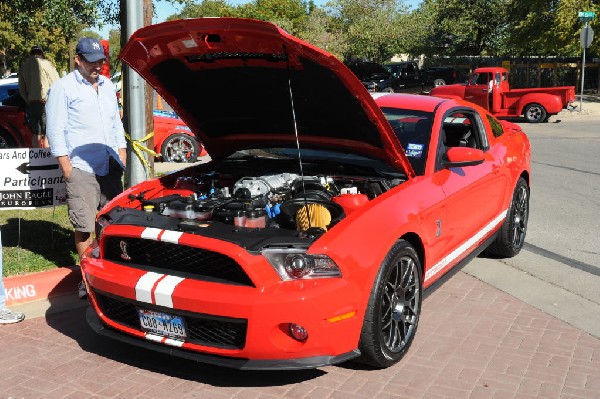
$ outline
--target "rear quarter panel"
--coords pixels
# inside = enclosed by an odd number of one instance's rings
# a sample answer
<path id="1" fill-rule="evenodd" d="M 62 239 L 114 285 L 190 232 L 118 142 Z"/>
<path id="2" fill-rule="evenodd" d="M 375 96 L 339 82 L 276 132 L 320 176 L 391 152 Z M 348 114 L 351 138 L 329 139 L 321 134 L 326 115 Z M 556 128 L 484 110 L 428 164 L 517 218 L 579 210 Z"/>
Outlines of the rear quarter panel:
<path id="1" fill-rule="evenodd" d="M 574 88 L 566 87 L 553 87 L 551 88 L 513 89 L 504 94 L 503 108 L 512 109 L 515 115 L 519 115 L 523 114 L 524 109 L 528 104 L 537 103 L 543 106 L 549 114 L 556 114 L 566 107 L 569 101 L 573 99 L 570 93 L 574 93 Z"/>

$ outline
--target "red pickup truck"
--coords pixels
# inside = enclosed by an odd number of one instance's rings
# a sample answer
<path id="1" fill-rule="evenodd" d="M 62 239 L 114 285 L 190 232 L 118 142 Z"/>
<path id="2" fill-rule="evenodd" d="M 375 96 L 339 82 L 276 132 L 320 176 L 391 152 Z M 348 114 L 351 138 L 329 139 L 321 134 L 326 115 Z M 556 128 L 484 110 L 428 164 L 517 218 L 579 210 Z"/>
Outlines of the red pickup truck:
<path id="1" fill-rule="evenodd" d="M 459 84 L 435 87 L 431 90 L 430 94 L 435 96 L 461 98 L 474 103 L 488 110 L 497 117 L 517 117 L 524 116 L 528 122 L 536 123 L 546 121 L 549 117 L 558 113 L 563 109 L 567 108 L 572 109 L 571 103 L 575 100 L 575 86 L 539 88 L 510 89 L 508 79 L 508 70 L 498 67 L 482 67 L 476 69 L 469 79 L 466 84 Z"/>

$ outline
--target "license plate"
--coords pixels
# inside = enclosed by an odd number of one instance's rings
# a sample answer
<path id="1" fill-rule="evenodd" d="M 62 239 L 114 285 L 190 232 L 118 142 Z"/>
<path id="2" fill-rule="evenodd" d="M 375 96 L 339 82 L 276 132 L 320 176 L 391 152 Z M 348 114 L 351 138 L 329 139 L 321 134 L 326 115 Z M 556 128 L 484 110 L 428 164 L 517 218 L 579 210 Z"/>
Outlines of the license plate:
<path id="1" fill-rule="evenodd" d="M 138 309 L 138 314 L 141 326 L 144 331 L 150 332 L 159 335 L 177 339 L 185 339 L 187 335 L 183 319 L 182 317 L 160 312 L 143 309 Z"/>

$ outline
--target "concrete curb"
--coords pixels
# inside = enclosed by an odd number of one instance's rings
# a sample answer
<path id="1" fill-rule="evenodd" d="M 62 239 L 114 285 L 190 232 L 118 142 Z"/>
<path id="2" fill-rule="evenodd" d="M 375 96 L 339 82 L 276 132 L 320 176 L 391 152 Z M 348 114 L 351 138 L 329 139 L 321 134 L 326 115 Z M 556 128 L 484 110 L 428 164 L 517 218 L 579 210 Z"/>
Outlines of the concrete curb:
<path id="1" fill-rule="evenodd" d="M 3 281 L 6 291 L 6 306 L 11 306 L 38 301 L 71 294 L 77 291 L 78 282 L 81 280 L 81 273 L 79 267 L 59 267 L 59 268 L 41 272 L 5 277 Z"/>

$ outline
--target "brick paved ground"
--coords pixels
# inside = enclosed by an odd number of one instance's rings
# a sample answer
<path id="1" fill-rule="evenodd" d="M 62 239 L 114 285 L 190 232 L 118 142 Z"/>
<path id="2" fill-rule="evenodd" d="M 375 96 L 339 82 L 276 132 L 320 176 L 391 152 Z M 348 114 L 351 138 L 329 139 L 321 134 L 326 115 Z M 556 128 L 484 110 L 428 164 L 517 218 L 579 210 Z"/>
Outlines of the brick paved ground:
<path id="1" fill-rule="evenodd" d="M 83 308 L 26 321 L 17 325 L 0 326 L 0 398 L 202 398 L 338 398 L 342 399 L 403 397 L 410 398 L 600 398 L 600 340 L 589 335 L 459 271 L 426 295 L 419 330 L 411 350 L 399 364 L 386 370 L 367 370 L 353 364 L 296 372 L 241 372 L 207 366 L 135 348 L 95 335 L 86 325 Z"/>

